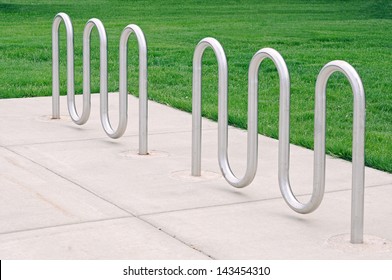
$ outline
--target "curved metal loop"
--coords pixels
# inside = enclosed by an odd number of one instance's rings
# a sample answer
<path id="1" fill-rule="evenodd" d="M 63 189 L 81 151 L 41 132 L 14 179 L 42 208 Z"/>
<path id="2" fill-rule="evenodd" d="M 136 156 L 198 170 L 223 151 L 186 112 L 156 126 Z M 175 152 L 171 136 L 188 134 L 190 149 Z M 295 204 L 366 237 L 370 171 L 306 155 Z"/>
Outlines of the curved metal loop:
<path id="1" fill-rule="evenodd" d="M 248 115 L 247 154 L 247 167 L 244 176 L 241 178 L 236 177 L 231 168 L 228 158 L 228 113 L 227 106 L 228 70 L 226 57 L 223 49 L 219 42 L 212 38 L 205 38 L 199 42 L 194 52 L 193 65 L 193 100 L 192 113 L 193 117 L 192 138 L 192 176 L 201 176 L 201 62 L 203 54 L 206 48 L 210 47 L 213 49 L 218 61 L 218 73 L 219 77 L 218 98 L 218 158 L 221 171 L 228 183 L 237 188 L 241 188 L 250 184 L 253 180 L 257 171 L 258 139 L 258 70 L 261 63 L 265 58 L 270 58 L 275 64 L 278 70 L 281 82 L 281 91 L 286 90 L 283 95 L 289 92 L 289 74 L 285 62 L 278 52 L 268 47 L 257 52 L 252 59 L 249 69 L 249 74 Z"/>
<path id="2" fill-rule="evenodd" d="M 253 180 L 257 171 L 258 157 L 258 74 L 260 66 L 263 60 L 267 58 L 271 59 L 278 71 L 280 82 L 280 92 L 281 100 L 289 93 L 290 83 L 289 73 L 285 62 L 283 58 L 276 50 L 269 48 L 263 48 L 254 55 L 250 63 L 248 77 L 248 105 L 247 156 L 247 166 L 245 174 L 241 179 L 237 178 L 232 171 L 229 164 L 227 152 L 227 100 L 225 107 L 221 107 L 219 108 L 226 117 L 226 128 L 225 132 L 226 146 L 220 147 L 219 160 L 222 172 L 226 180 L 234 187 L 241 188 L 250 184 Z M 283 100 L 282 104 L 285 105 L 280 107 L 281 115 L 284 114 L 285 109 L 287 106 Z"/>
<path id="3" fill-rule="evenodd" d="M 90 115 L 91 107 L 90 70 L 90 40 L 92 29 L 96 26 L 98 31 L 100 42 L 100 91 L 101 95 L 107 93 L 107 38 L 105 29 L 102 23 L 99 19 L 93 18 L 86 23 L 83 34 L 83 111 L 81 117 L 77 112 L 75 104 L 75 93 L 69 94 L 67 96 L 68 110 L 71 118 L 75 123 L 80 125 L 86 123 Z"/>
<path id="4" fill-rule="evenodd" d="M 201 176 L 201 131 L 202 127 L 201 110 L 201 87 L 202 57 L 205 50 L 210 46 L 213 50 L 218 62 L 218 103 L 219 108 L 227 103 L 228 66 L 225 53 L 220 43 L 214 38 L 207 37 L 201 40 L 195 48 L 193 59 L 193 81 L 192 104 L 192 163 L 191 172 L 192 176 Z M 221 147 L 228 140 L 223 137 L 224 133 L 221 132 L 227 129 L 227 118 L 220 109 L 218 112 L 218 146 Z"/>
<path id="5" fill-rule="evenodd" d="M 117 129 L 113 129 L 109 119 L 108 106 L 108 98 L 107 43 L 106 32 L 102 23 L 99 19 L 94 18 L 89 20 L 85 28 L 84 37 L 84 52 L 83 57 L 86 71 L 84 73 L 84 92 L 88 92 L 90 97 L 90 37 L 93 26 L 97 26 L 100 40 L 100 115 L 102 127 L 108 136 L 115 139 L 121 137 L 124 133 L 127 127 L 128 113 L 127 68 L 127 44 L 129 36 L 134 32 L 138 41 L 139 49 L 139 93 L 140 97 L 139 102 L 139 126 L 140 130 L 139 149 L 139 154 L 147 154 L 147 63 L 147 52 L 146 41 L 143 33 L 139 27 L 133 24 L 126 26 L 123 31 L 120 38 L 119 54 L 119 61 L 120 67 L 119 74 L 120 78 L 119 99 L 119 121 Z M 70 108 L 74 108 L 73 104 Z"/>
<path id="6" fill-rule="evenodd" d="M 345 61 L 336 60 L 325 65 L 320 72 L 317 79 L 315 93 L 315 112 L 314 135 L 314 160 L 313 191 L 309 203 L 303 204 L 297 200 L 292 191 L 289 180 L 289 143 L 283 143 L 279 148 L 279 182 L 282 194 L 287 203 L 294 211 L 305 214 L 313 211 L 318 208 L 323 198 L 325 187 L 325 140 L 326 118 L 326 88 L 329 77 L 335 72 L 340 72 L 344 74 L 349 81 L 352 88 L 354 101 L 352 162 L 352 199 L 351 222 L 351 243 L 363 243 L 363 237 L 364 192 L 364 150 L 365 116 L 365 94 L 361 79 L 353 67 Z M 289 127 L 286 127 L 284 133 L 289 133 Z M 283 122 L 280 121 L 280 127 Z"/>
<path id="7" fill-rule="evenodd" d="M 59 26 L 62 20 L 65 24 L 67 35 L 67 96 L 68 110 L 71 118 L 76 124 L 81 125 L 87 122 L 91 111 L 90 90 L 90 65 L 89 48 L 86 48 L 85 41 L 89 39 L 89 34 L 91 33 L 86 34 L 86 31 L 92 32 L 88 22 L 85 28 L 84 36 L 83 55 L 84 53 L 83 70 L 83 111 L 81 116 L 78 115 L 75 104 L 74 75 L 74 57 L 73 34 L 73 30 L 72 23 L 68 15 L 64 13 L 60 13 L 55 16 L 52 28 L 52 49 L 53 57 L 52 72 L 53 78 L 52 85 L 53 89 L 52 96 L 53 100 L 52 105 L 52 118 L 56 119 L 60 118 L 59 90 Z M 105 35 L 105 42 L 106 40 L 106 33 Z"/>
<path id="8" fill-rule="evenodd" d="M 115 131 L 111 126 L 109 118 L 109 105 L 108 98 L 109 100 L 108 87 L 108 70 L 107 72 L 108 63 L 107 40 L 105 28 L 100 20 L 92 17 L 87 23 L 84 29 L 83 38 L 83 71 L 83 92 L 90 92 L 90 42 L 91 32 L 94 26 L 97 28 L 100 42 L 99 46 L 100 52 L 99 61 L 100 65 L 99 69 L 100 75 L 100 114 L 102 127 L 107 135 L 112 138 L 118 138 L 123 135 L 127 126 L 127 116 L 128 102 L 127 93 L 124 99 L 124 94 L 120 94 L 119 104 L 120 108 L 119 113 L 119 122 L 118 127 Z M 74 107 L 72 103 L 75 100 L 69 99 L 68 102 L 69 107 Z M 70 113 L 72 117 L 71 110 Z"/>
<path id="9" fill-rule="evenodd" d="M 134 33 L 138 42 L 139 54 L 139 154 L 145 155 L 148 154 L 147 141 L 147 127 L 148 109 L 147 86 L 147 46 L 144 34 L 138 25 L 130 24 L 124 28 L 120 37 L 119 56 L 119 63 L 120 67 L 119 74 L 119 123 L 117 129 L 114 131 L 110 123 L 108 113 L 108 95 L 106 91 L 101 97 L 101 121 L 104 129 L 108 136 L 112 138 L 117 138 L 123 135 L 126 129 L 128 116 L 127 113 L 128 109 L 127 60 L 128 40 L 130 35 Z"/>
<path id="10" fill-rule="evenodd" d="M 361 79 L 356 71 L 351 65 L 344 61 L 335 60 L 324 66 L 318 77 L 316 85 L 316 104 L 315 115 L 320 115 L 320 118 L 315 118 L 315 142 L 318 142 L 316 136 L 325 140 L 325 116 L 326 106 L 325 102 L 326 90 L 326 85 L 330 75 L 337 71 L 343 73 L 349 81 L 353 92 L 353 123 L 352 156 L 352 192 L 351 215 L 351 243 L 363 243 L 364 198 L 364 182 L 365 176 L 364 172 L 365 146 L 365 126 L 366 110 L 365 93 Z M 325 161 L 325 151 L 319 151 L 319 153 L 324 152 L 324 163 Z"/>
<path id="11" fill-rule="evenodd" d="M 107 61 L 107 38 L 105 29 L 102 23 L 99 19 L 93 18 L 87 22 L 84 30 L 83 39 L 83 64 L 84 68 L 83 85 L 83 89 L 84 93 L 88 92 L 90 96 L 90 39 L 92 30 L 95 26 L 98 31 L 100 42 L 100 113 L 101 123 L 106 134 L 110 137 L 114 138 L 115 132 L 112 128 L 108 116 L 108 84 Z M 75 106 L 70 102 L 75 100 L 68 100 L 70 108 Z M 121 111 L 121 103 L 120 105 L 120 113 Z M 121 124 L 121 117 L 120 122 Z"/>
<path id="12" fill-rule="evenodd" d="M 74 51 L 73 32 L 73 28 L 71 20 L 67 14 L 63 13 L 58 13 L 54 18 L 52 26 L 52 92 L 52 119 L 60 119 L 60 90 L 59 67 L 59 27 L 62 21 L 64 22 L 66 30 L 67 48 L 67 95 L 71 95 L 74 94 Z"/>
<path id="13" fill-rule="evenodd" d="M 268 48 L 261 49 L 254 55 L 249 66 L 248 97 L 247 167 L 244 177 L 239 179 L 232 172 L 227 156 L 228 146 L 227 96 L 228 74 L 226 57 L 223 49 L 219 42 L 212 38 L 205 38 L 199 42 L 195 50 L 193 60 L 193 88 L 192 111 L 192 176 L 201 176 L 201 62 L 203 54 L 206 48 L 211 47 L 217 57 L 219 81 L 218 94 L 218 155 L 220 168 L 225 179 L 233 186 L 239 188 L 250 184 L 254 178 L 257 169 L 258 107 L 258 72 L 261 62 L 266 58 L 270 58 L 274 63 L 279 73 L 280 85 L 279 134 L 279 157 L 278 162 L 279 168 L 278 173 L 280 189 L 285 201 L 295 212 L 306 214 L 316 210 L 322 201 L 325 189 L 325 138 L 326 116 L 326 88 L 329 77 L 336 71 L 343 73 L 350 82 L 354 97 L 353 144 L 352 152 L 353 156 L 352 187 L 351 238 L 351 243 L 363 243 L 364 183 L 364 141 L 365 119 L 365 95 L 361 79 L 353 67 L 345 61 L 333 61 L 324 66 L 320 72 L 316 83 L 314 139 L 314 160 L 313 191 L 309 202 L 305 203 L 299 202 L 293 193 L 289 182 L 290 134 L 290 82 L 288 69 L 281 55 L 275 50 Z"/>

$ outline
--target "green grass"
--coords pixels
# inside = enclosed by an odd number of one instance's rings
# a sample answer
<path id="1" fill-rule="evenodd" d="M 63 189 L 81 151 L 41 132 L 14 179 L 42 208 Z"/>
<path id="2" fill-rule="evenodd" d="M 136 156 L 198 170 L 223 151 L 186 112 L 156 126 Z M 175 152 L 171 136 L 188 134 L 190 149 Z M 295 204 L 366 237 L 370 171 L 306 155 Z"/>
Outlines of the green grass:
<path id="1" fill-rule="evenodd" d="M 320 70 L 327 62 L 337 59 L 345 60 L 354 66 L 362 78 L 366 93 L 367 108 L 366 165 L 392 173 L 392 1 L 274 1 L 270 0 L 224 1 L 179 1 L 175 0 L 153 1 L 98 0 L 88 1 L 41 1 L 2 0 L 0 6 L 0 98 L 41 96 L 51 94 L 51 26 L 54 15 L 59 12 L 67 12 L 73 21 L 75 34 L 75 49 L 76 91 L 82 92 L 82 34 L 84 25 L 89 18 L 95 17 L 102 20 L 107 30 L 109 45 L 109 91 L 118 90 L 118 42 L 121 31 L 129 23 L 136 23 L 143 29 L 148 42 L 149 98 L 191 112 L 192 72 L 192 58 L 194 49 L 199 40 L 208 36 L 217 38 L 225 49 L 229 66 L 229 122 L 239 127 L 246 127 L 247 89 L 247 74 L 249 62 L 256 51 L 264 47 L 272 47 L 279 51 L 285 59 L 290 72 L 292 85 L 291 118 L 291 142 L 309 148 L 313 147 L 314 90 L 316 78 Z M 327 112 L 327 153 L 346 159 L 351 159 L 352 119 L 352 94 L 349 84 L 341 74 L 334 74 L 328 85 Z M 278 97 L 279 90 L 277 73 L 271 62 L 267 61 L 262 64 L 260 73 L 259 132 L 275 138 L 278 132 Z M 217 63 L 210 49 L 204 57 L 203 80 L 203 115 L 212 119 L 217 119 Z M 129 91 L 137 95 L 137 46 L 135 40 L 129 40 Z M 99 92 L 98 35 L 94 30 L 92 42 L 92 92 Z M 61 93 L 66 93 L 65 34 L 63 25 L 61 31 Z"/>

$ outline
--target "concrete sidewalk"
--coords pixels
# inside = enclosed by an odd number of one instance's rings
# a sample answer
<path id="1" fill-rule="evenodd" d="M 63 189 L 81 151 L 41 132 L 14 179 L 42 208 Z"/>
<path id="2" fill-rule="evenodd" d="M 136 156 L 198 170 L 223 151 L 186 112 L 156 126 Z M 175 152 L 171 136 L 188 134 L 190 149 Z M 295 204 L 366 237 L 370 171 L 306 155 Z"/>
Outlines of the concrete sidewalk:
<path id="1" fill-rule="evenodd" d="M 76 126 L 67 115 L 66 98 L 61 98 L 62 119 L 51 121 L 51 97 L 0 100 L 0 259 L 392 259 L 392 174 L 366 168 L 365 217 L 365 243 L 361 245 L 349 244 L 351 195 L 351 163 L 328 157 L 326 191 L 322 206 L 312 214 L 302 215 L 293 212 L 282 199 L 277 180 L 278 141 L 259 136 L 259 167 L 257 177 L 249 187 L 239 190 L 230 186 L 220 174 L 217 159 L 217 124 L 203 119 L 202 168 L 204 175 L 200 178 L 190 177 L 191 131 L 191 115 L 153 102 L 149 102 L 149 156 L 137 155 L 138 139 L 138 120 L 137 99 L 130 96 L 128 129 L 124 137 L 116 140 L 108 138 L 101 127 L 99 116 L 99 95 L 92 95 L 92 115 L 86 125 Z M 313 151 L 292 145 L 291 150 L 291 182 L 295 192 L 301 200 L 306 201 L 312 189 Z M 235 128 L 229 128 L 229 159 L 236 174 L 242 176 L 246 161 L 246 132 Z M 110 106 L 114 125 L 117 118 L 117 102 L 111 99 Z M 79 95 L 77 102 L 81 106 Z"/>

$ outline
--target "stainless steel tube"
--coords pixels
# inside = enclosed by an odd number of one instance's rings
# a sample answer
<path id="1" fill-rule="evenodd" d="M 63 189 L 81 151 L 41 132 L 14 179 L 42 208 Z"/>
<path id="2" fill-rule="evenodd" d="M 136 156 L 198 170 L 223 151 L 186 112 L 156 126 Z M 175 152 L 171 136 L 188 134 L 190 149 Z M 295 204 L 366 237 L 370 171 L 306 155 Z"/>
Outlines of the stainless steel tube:
<path id="1" fill-rule="evenodd" d="M 135 33 L 138 41 L 139 49 L 139 154 L 147 154 L 147 106 L 148 102 L 147 95 L 147 52 L 146 41 L 143 33 L 139 27 L 131 24 L 124 28 L 120 40 L 119 53 L 120 51 L 119 59 L 120 69 L 119 73 L 120 77 L 119 100 L 119 120 L 118 127 L 114 130 L 109 120 L 108 107 L 107 62 L 107 43 L 106 32 L 101 21 L 97 19 L 90 19 L 86 26 L 84 36 L 84 58 L 85 64 L 89 66 L 90 62 L 90 37 L 92 28 L 96 26 L 98 30 L 100 41 L 100 111 L 101 123 L 106 134 L 112 138 L 118 138 L 122 136 L 126 130 L 128 117 L 127 113 L 128 109 L 127 72 L 127 44 L 130 34 Z M 90 69 L 86 68 L 84 79 L 84 86 L 86 91 L 90 92 Z"/>
<path id="2" fill-rule="evenodd" d="M 286 108 L 282 110 L 282 103 L 283 104 L 289 104 L 289 95 L 286 96 L 284 103 L 281 102 L 281 112 L 279 124 L 280 128 L 279 137 L 279 182 L 281 191 L 284 198 L 288 205 L 296 212 L 305 214 L 313 211 L 318 208 L 323 198 L 325 187 L 325 140 L 326 118 L 326 88 L 329 77 L 336 71 L 341 72 L 346 76 L 350 83 L 353 91 L 354 101 L 353 131 L 352 166 L 352 202 L 351 225 L 351 243 L 363 243 L 363 237 L 364 195 L 364 150 L 365 116 L 365 95 L 361 79 L 353 67 L 346 62 L 337 60 L 329 63 L 323 67 L 318 76 L 316 84 L 315 104 L 314 145 L 313 191 L 309 202 L 304 204 L 298 201 L 291 189 L 289 178 L 289 158 L 290 154 L 289 147 L 289 107 L 283 105 Z"/>
<path id="3" fill-rule="evenodd" d="M 115 139 L 115 133 L 112 128 L 108 116 L 108 94 L 107 51 L 107 38 L 105 29 L 102 23 L 99 19 L 93 18 L 87 22 L 84 30 L 83 39 L 83 56 L 84 74 L 83 85 L 84 91 L 90 92 L 90 39 L 92 30 L 95 26 L 98 31 L 100 42 L 100 116 L 102 125 L 107 135 Z M 121 124 L 121 117 L 120 122 Z M 121 105 L 121 99 L 120 102 Z"/>
<path id="4" fill-rule="evenodd" d="M 147 72 L 147 43 L 143 32 L 137 25 L 131 24 L 125 27 L 121 35 L 119 51 L 120 53 L 119 59 L 120 69 L 119 91 L 120 97 L 120 120 L 118 128 L 116 132 L 117 137 L 121 136 L 125 131 L 127 124 L 128 89 L 127 82 L 127 59 L 128 39 L 131 34 L 134 33 L 138 42 L 139 54 L 139 154 L 144 155 L 148 155 L 148 138 L 147 140 L 148 132 L 148 102 L 147 79 L 148 81 Z"/>
<path id="5" fill-rule="evenodd" d="M 263 48 L 254 55 L 250 63 L 248 77 L 248 104 L 247 157 L 247 166 L 245 174 L 242 178 L 237 178 L 232 171 L 229 163 L 227 151 L 228 151 L 227 142 L 227 99 L 225 99 L 225 105 L 219 107 L 226 123 L 225 130 L 220 130 L 226 140 L 219 147 L 219 161 L 222 172 L 226 180 L 234 187 L 241 188 L 250 184 L 253 180 L 257 170 L 258 148 L 258 74 L 260 66 L 263 60 L 267 58 L 271 59 L 274 63 L 278 71 L 280 82 L 280 87 L 281 105 L 280 109 L 282 115 L 286 112 L 288 105 L 283 99 L 288 95 L 290 86 L 289 73 L 285 62 L 281 55 L 276 50 L 269 48 Z"/>
<path id="6" fill-rule="evenodd" d="M 212 38 L 205 38 L 199 42 L 194 52 L 193 65 L 193 97 L 192 114 L 193 118 L 192 133 L 192 176 L 201 176 L 201 72 L 202 66 L 201 62 L 204 51 L 209 47 L 213 49 L 218 61 L 218 73 L 219 77 L 218 96 L 218 159 L 221 171 L 226 180 L 234 187 L 241 188 L 250 184 L 253 180 L 257 170 L 258 142 L 258 72 L 261 62 L 266 58 L 272 59 L 278 70 L 281 80 L 281 85 L 288 82 L 289 85 L 289 77 L 286 65 L 279 53 L 272 49 L 266 48 L 261 50 L 255 54 L 250 64 L 249 71 L 248 115 L 247 154 L 247 167 L 244 176 L 241 178 L 236 177 L 230 166 L 228 158 L 228 111 L 227 109 L 228 73 L 226 57 L 223 49 L 219 42 Z M 281 90 L 290 88 L 281 86 Z"/>
<path id="7" fill-rule="evenodd" d="M 193 81 L 192 104 L 192 164 L 191 175 L 196 176 L 201 176 L 201 133 L 202 129 L 201 108 L 201 85 L 202 57 L 204 52 L 208 47 L 212 48 L 217 58 L 218 64 L 218 73 L 219 77 L 218 84 L 218 99 L 219 107 L 224 106 L 227 98 L 227 93 L 228 73 L 226 56 L 222 47 L 216 39 L 207 37 L 201 40 L 195 48 L 193 59 Z M 227 140 L 224 139 L 222 132 L 227 129 L 227 115 L 225 120 L 221 110 L 218 111 L 218 146 L 221 147 Z"/>
<path id="8" fill-rule="evenodd" d="M 54 18 L 52 26 L 52 119 L 60 119 L 60 92 L 59 69 L 59 27 L 62 21 L 64 22 L 66 30 L 67 48 L 67 95 L 74 95 L 74 51 L 73 32 L 73 28 L 71 20 L 67 14 L 63 13 L 58 13 Z"/>
<path id="9" fill-rule="evenodd" d="M 281 85 L 279 123 L 279 144 L 278 167 L 278 177 L 280 189 L 283 197 L 290 208 L 299 213 L 304 214 L 309 213 L 317 209 L 323 198 L 325 187 L 325 129 L 321 131 L 319 128 L 315 128 L 314 155 L 314 164 L 313 187 L 312 195 L 310 199 L 307 203 L 302 203 L 297 200 L 291 188 L 289 176 L 290 156 L 290 81 Z M 316 114 L 315 118 L 318 120 L 322 116 Z M 316 107 L 320 104 L 316 102 Z"/>
<path id="10" fill-rule="evenodd" d="M 352 193 L 351 216 L 351 243 L 363 243 L 364 198 L 364 173 L 365 143 L 365 92 L 360 78 L 357 72 L 351 65 L 344 61 L 335 60 L 329 63 L 323 67 L 319 74 L 316 85 L 316 90 L 315 129 L 315 143 L 320 143 L 325 140 L 325 116 L 326 106 L 325 101 L 327 80 L 335 72 L 340 72 L 344 74 L 349 81 L 353 92 L 353 129 L 352 152 Z M 323 140 L 318 140 L 320 138 Z"/>
<path id="11" fill-rule="evenodd" d="M 105 29 L 101 21 L 95 18 L 89 20 L 84 28 L 83 39 L 83 111 L 80 117 L 77 111 L 75 104 L 74 77 L 74 58 L 73 35 L 73 28 L 69 16 L 64 13 L 60 13 L 55 16 L 52 27 L 53 77 L 53 85 L 52 118 L 60 118 L 59 99 L 59 27 L 62 20 L 65 24 L 67 33 L 67 96 L 68 110 L 72 120 L 79 125 L 86 123 L 89 117 L 91 109 L 90 60 L 90 39 L 92 30 L 95 26 L 98 31 L 100 42 L 100 113 L 101 123 L 106 134 L 112 138 L 120 138 L 124 133 L 127 126 L 128 95 L 127 78 L 127 48 L 129 36 L 134 33 L 138 42 L 139 52 L 139 154 L 144 155 L 148 154 L 148 100 L 147 83 L 148 79 L 147 74 L 147 46 L 145 37 L 142 31 L 137 25 L 131 24 L 125 27 L 121 35 L 119 50 L 120 77 L 119 102 L 119 122 L 116 130 L 113 129 L 110 122 L 108 112 L 108 93 L 107 52 L 107 38 Z"/>
<path id="12" fill-rule="evenodd" d="M 59 92 L 60 90 L 59 81 L 59 26 L 62 20 L 65 24 L 67 35 L 67 96 L 68 110 L 72 120 L 79 125 L 86 123 L 89 117 L 91 109 L 90 93 L 89 89 L 89 55 L 87 61 L 84 55 L 83 71 L 84 80 L 83 81 L 83 111 L 81 116 L 78 115 L 75 104 L 74 75 L 74 56 L 73 33 L 72 23 L 68 15 L 64 13 L 60 13 L 55 16 L 52 28 L 52 54 L 53 52 L 52 75 L 53 79 L 52 84 L 52 118 L 56 119 L 60 118 L 60 109 Z M 86 53 L 85 45 L 84 47 L 84 54 Z M 89 49 L 87 49 L 87 53 L 89 53 Z M 85 79 L 87 75 L 88 79 Z"/>
<path id="13" fill-rule="evenodd" d="M 192 133 L 192 166 L 191 175 L 196 176 L 201 176 L 201 83 L 202 57 L 204 52 L 208 47 L 212 48 L 217 58 L 219 79 L 218 92 L 218 156 L 220 168 L 225 179 L 234 187 L 244 187 L 251 183 L 254 178 L 257 168 L 257 161 L 258 93 L 258 72 L 261 62 L 266 58 L 270 58 L 274 63 L 278 71 L 280 80 L 279 138 L 278 176 L 281 193 L 289 206 L 295 211 L 304 214 L 316 210 L 322 201 L 325 189 L 325 135 L 326 85 L 331 74 L 337 71 L 342 72 L 348 79 L 352 87 L 354 95 L 353 156 L 351 239 L 351 243 L 363 243 L 364 183 L 364 140 L 365 118 L 365 95 L 361 80 L 354 68 L 344 61 L 333 61 L 329 63 L 321 70 L 316 83 L 314 142 L 314 158 L 313 191 L 309 202 L 305 203 L 299 202 L 293 193 L 290 185 L 289 174 L 290 144 L 290 83 L 289 72 L 283 59 L 279 53 L 269 48 L 262 49 L 255 54 L 250 64 L 249 71 L 247 157 L 247 167 L 244 177 L 239 179 L 232 172 L 228 159 L 228 117 L 227 112 L 228 68 L 225 53 L 218 41 L 212 38 L 205 38 L 199 42 L 195 50 L 193 60 Z"/>

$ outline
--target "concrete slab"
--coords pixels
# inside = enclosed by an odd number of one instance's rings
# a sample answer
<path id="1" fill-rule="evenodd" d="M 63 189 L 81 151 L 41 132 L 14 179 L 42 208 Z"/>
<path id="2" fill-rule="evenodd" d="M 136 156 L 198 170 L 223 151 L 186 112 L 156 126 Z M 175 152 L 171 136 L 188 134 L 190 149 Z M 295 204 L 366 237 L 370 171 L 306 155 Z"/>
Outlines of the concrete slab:
<path id="1" fill-rule="evenodd" d="M 179 238 L 217 259 L 392 259 L 392 224 L 390 220 L 392 210 L 390 206 L 392 185 L 366 189 L 365 244 L 354 245 L 349 243 L 350 221 L 350 191 L 340 191 L 327 194 L 323 203 L 317 211 L 308 215 L 302 215 L 294 213 L 287 207 L 282 199 L 277 199 L 223 206 L 177 211 L 152 215 L 142 215 L 145 219 L 157 225 L 167 232 L 174 234 Z"/>
<path id="2" fill-rule="evenodd" d="M 51 226 L 120 217 L 129 216 L 130 214 L 116 206 L 100 198 L 79 186 L 16 154 L 1 147 L 0 149 L 0 233 L 4 233 Z"/>
<path id="3" fill-rule="evenodd" d="M 43 229 L 39 230 L 0 235 L 0 258 L 3 259 L 141 259 L 145 260 L 152 259 L 209 259 L 205 255 L 176 240 L 165 234 L 148 224 L 135 218 L 125 218 L 113 220 L 79 224 Z"/>
<path id="4" fill-rule="evenodd" d="M 129 150 L 129 147 L 137 146 L 138 137 L 124 137 L 118 140 L 112 140 L 107 138 L 70 142 L 58 142 L 45 144 L 13 146 L 10 149 L 29 158 L 62 176 L 66 177 L 104 198 L 136 215 L 193 208 L 267 199 L 280 197 L 277 173 L 277 141 L 260 136 L 259 171 L 252 185 L 243 189 L 234 189 L 221 177 L 217 160 L 216 131 L 208 130 L 204 132 L 205 138 L 202 169 L 217 174 L 208 180 L 199 180 L 185 175 L 190 173 L 191 132 L 176 132 L 149 135 L 152 156 L 137 156 L 137 150 Z M 291 180 L 295 193 L 299 195 L 311 194 L 312 188 L 313 151 L 293 146 Z M 328 169 L 326 187 L 327 191 L 346 190 L 351 188 L 351 164 L 341 160 L 328 158 L 327 163 Z M 366 168 L 366 185 L 371 186 L 392 183 L 392 175 Z M 230 156 L 234 170 L 243 175 L 245 156 L 245 149 L 231 149 Z M 246 133 L 237 129 L 231 129 L 231 147 L 241 147 L 241 142 L 246 141 Z M 179 173 L 186 176 L 176 176 Z"/>
<path id="5" fill-rule="evenodd" d="M 101 126 L 99 114 L 99 94 L 93 94 L 91 99 L 92 107 L 90 118 L 87 123 L 81 126 L 74 124 L 68 114 L 66 100 L 65 96 L 60 97 L 61 119 L 55 120 L 51 119 L 52 110 L 51 97 L 43 97 L 16 99 L 2 99 L 0 103 L 0 128 L 7 128 L 6 133 L 2 133 L 0 140 L 0 146 L 67 141 L 101 138 L 106 139 L 107 137 Z M 149 102 L 149 133 L 160 133 L 187 130 L 191 129 L 187 125 L 191 120 L 191 116 L 180 111 L 154 102 Z M 125 136 L 138 135 L 138 99 L 129 95 L 128 125 Z M 109 95 L 109 109 L 110 121 L 115 128 L 118 121 L 118 95 L 114 93 Z M 217 127 L 215 123 L 204 119 L 203 125 L 205 129 Z M 81 95 L 76 95 L 76 101 L 78 112 L 81 112 L 82 102 Z"/>
<path id="6" fill-rule="evenodd" d="M 366 202 L 365 233 L 369 234 L 368 243 L 352 249 L 342 233 L 349 233 L 351 174 L 351 162 L 327 157 L 326 196 L 321 208 L 311 215 L 301 216 L 291 211 L 282 200 L 278 185 L 277 173 L 278 141 L 259 136 L 259 170 L 253 183 L 245 189 L 234 189 L 221 177 L 217 159 L 217 124 L 203 119 L 203 135 L 202 178 L 190 177 L 191 147 L 191 115 L 153 102 L 149 102 L 149 147 L 151 154 L 147 156 L 138 156 L 137 99 L 130 96 L 129 105 L 130 109 L 128 129 L 124 137 L 114 140 L 105 136 L 99 121 L 99 95 L 92 95 L 92 116 L 85 126 L 77 126 L 66 116 L 59 120 L 50 120 L 51 97 L 0 100 L 0 202 L 0 258 L 98 258 L 182 258 L 186 259 L 205 258 L 246 259 L 269 258 L 281 259 L 326 258 L 346 259 L 375 258 L 390 258 L 391 225 L 388 221 L 391 213 L 389 205 L 392 194 L 392 174 L 366 168 Z M 313 151 L 292 145 L 291 168 L 291 184 L 300 200 L 306 201 L 312 189 Z M 246 158 L 246 132 L 235 128 L 229 128 L 229 158 L 233 169 L 239 177 L 244 173 Z M 116 95 L 112 95 L 110 104 L 114 126 L 116 118 Z M 65 97 L 61 97 L 62 114 L 66 115 Z"/>

